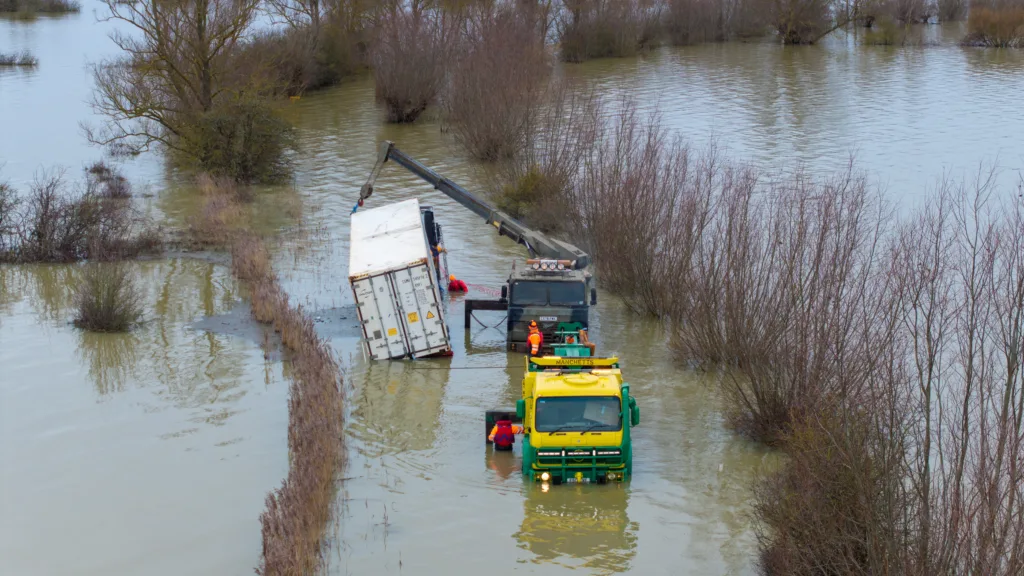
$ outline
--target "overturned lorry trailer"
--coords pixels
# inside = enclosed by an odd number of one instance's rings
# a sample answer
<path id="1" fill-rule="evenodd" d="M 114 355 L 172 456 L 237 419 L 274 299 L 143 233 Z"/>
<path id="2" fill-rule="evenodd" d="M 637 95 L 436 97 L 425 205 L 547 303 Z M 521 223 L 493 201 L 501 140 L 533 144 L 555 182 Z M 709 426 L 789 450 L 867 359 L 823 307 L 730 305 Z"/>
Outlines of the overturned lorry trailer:
<path id="1" fill-rule="evenodd" d="M 429 246 L 429 235 L 426 226 L 435 226 L 430 208 L 420 208 L 418 200 L 414 199 L 356 213 L 351 218 L 349 279 L 367 352 L 372 359 L 379 360 L 422 357 L 451 354 L 451 347 L 442 307 L 436 265 Z"/>

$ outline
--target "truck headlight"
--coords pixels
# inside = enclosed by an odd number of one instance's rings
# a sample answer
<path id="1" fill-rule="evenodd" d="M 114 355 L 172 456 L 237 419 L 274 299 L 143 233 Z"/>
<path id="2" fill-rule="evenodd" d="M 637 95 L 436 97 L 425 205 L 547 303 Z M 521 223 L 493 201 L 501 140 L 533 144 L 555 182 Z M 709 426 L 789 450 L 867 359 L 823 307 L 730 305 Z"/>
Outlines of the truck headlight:
<path id="1" fill-rule="evenodd" d="M 543 482 L 546 482 L 550 480 L 550 474 L 546 471 L 542 473 L 540 477 Z"/>
<path id="2" fill-rule="evenodd" d="M 614 481 L 617 477 L 617 475 L 613 472 L 609 472 L 605 475 L 609 481 Z"/>

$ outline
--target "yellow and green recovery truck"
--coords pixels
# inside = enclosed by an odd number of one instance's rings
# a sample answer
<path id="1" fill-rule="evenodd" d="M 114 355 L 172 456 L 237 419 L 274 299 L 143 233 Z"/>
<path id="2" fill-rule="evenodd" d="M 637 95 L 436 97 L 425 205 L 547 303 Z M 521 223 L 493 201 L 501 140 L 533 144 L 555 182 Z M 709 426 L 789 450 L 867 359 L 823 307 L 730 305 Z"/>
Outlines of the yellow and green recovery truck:
<path id="1" fill-rule="evenodd" d="M 639 424 L 640 410 L 631 394 L 629 384 L 623 381 L 618 359 L 614 357 L 594 357 L 584 331 L 579 333 L 583 338 L 569 336 L 574 330 L 558 330 L 563 342 L 554 346 L 554 356 L 526 357 L 526 369 L 522 386 L 522 397 L 516 404 L 516 419 L 521 421 L 524 431 L 522 443 L 522 471 L 533 482 L 568 483 L 591 483 L 620 482 L 630 478 L 632 470 L 632 450 L 630 428 Z"/>

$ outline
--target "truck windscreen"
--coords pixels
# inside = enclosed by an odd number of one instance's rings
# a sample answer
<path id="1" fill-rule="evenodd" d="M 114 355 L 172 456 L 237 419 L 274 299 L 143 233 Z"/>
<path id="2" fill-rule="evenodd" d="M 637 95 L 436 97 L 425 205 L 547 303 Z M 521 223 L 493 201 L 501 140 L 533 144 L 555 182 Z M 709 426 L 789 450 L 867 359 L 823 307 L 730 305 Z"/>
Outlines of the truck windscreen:
<path id="1" fill-rule="evenodd" d="M 538 432 L 571 431 L 617 431 L 621 429 L 620 409 L 621 405 L 620 398 L 613 396 L 604 397 L 541 397 L 537 399 L 534 427 Z"/>
<path id="2" fill-rule="evenodd" d="M 586 304 L 586 293 L 585 284 L 581 282 L 564 282 L 520 281 L 514 283 L 512 288 L 511 303 L 518 305 L 543 305 L 566 306 L 577 306 Z"/>

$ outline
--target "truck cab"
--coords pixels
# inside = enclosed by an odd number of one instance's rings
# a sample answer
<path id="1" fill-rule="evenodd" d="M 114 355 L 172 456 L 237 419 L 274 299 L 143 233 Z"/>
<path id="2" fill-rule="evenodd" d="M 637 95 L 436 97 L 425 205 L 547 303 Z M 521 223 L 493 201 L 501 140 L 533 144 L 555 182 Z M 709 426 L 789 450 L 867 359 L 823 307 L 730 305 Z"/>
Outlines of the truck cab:
<path id="1" fill-rule="evenodd" d="M 527 358 L 522 390 L 523 397 L 517 403 L 516 412 L 524 427 L 522 467 L 525 474 L 533 481 L 557 484 L 564 482 L 592 483 L 619 482 L 630 479 L 632 468 L 630 428 L 639 424 L 640 416 L 635 400 L 630 396 L 629 385 L 623 381 L 617 358 L 586 357 L 585 352 L 580 356 L 552 356 Z"/>
<path id="2" fill-rule="evenodd" d="M 592 286 L 592 277 L 589 272 L 565 269 L 544 270 L 542 261 L 527 261 L 527 269 L 513 271 L 508 280 L 506 293 L 507 303 L 507 342 L 509 351 L 526 351 L 530 322 L 535 321 L 544 336 L 544 350 L 550 352 L 556 339 L 557 326 L 568 323 L 575 323 L 585 330 L 589 328 L 589 306 L 596 304 L 596 294 Z"/>

